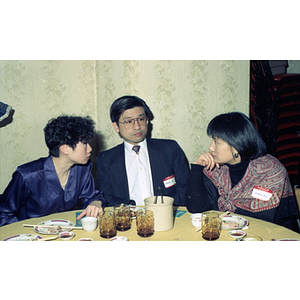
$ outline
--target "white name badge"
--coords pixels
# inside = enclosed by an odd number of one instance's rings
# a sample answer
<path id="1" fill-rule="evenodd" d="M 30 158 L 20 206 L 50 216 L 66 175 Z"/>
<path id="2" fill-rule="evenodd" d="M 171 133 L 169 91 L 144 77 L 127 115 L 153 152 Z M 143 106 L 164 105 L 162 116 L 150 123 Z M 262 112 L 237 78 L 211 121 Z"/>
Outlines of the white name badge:
<path id="1" fill-rule="evenodd" d="M 169 188 L 175 185 L 176 184 L 175 177 L 176 176 L 172 175 L 167 177 L 163 180 L 165 187 L 165 188 Z"/>
<path id="2" fill-rule="evenodd" d="M 258 186 L 254 186 L 254 188 L 251 196 L 260 200 L 267 201 L 270 199 L 273 193 L 272 190 Z"/>

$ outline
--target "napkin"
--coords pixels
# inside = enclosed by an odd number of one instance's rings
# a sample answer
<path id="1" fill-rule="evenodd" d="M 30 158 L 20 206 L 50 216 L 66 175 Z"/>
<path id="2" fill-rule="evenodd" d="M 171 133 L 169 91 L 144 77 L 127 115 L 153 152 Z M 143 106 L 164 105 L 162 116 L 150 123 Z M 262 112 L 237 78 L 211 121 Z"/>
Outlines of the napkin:
<path id="1" fill-rule="evenodd" d="M 181 210 L 174 210 L 173 213 L 174 217 L 178 217 L 178 218 L 182 216 L 186 213 L 187 213 L 187 211 Z"/>
<path id="2" fill-rule="evenodd" d="M 85 219 L 85 216 L 79 220 L 76 220 L 76 227 L 82 227 L 82 225 L 81 221 L 84 217 Z M 75 215 L 75 220 L 78 216 L 79 215 L 83 212 L 76 212 Z"/>

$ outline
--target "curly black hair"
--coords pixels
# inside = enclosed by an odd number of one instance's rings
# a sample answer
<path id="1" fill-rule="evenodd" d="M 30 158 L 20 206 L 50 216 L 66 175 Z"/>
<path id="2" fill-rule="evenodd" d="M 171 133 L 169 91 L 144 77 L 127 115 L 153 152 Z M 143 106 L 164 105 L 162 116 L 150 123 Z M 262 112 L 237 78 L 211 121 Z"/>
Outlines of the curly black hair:
<path id="1" fill-rule="evenodd" d="M 56 118 L 50 119 L 44 129 L 45 141 L 47 146 L 49 150 L 49 154 L 55 157 L 59 157 L 59 146 L 66 144 L 74 149 L 79 141 L 85 143 L 90 141 L 94 137 L 95 131 L 94 126 L 94 122 L 88 115 L 87 117 L 73 116 L 62 115 Z"/>

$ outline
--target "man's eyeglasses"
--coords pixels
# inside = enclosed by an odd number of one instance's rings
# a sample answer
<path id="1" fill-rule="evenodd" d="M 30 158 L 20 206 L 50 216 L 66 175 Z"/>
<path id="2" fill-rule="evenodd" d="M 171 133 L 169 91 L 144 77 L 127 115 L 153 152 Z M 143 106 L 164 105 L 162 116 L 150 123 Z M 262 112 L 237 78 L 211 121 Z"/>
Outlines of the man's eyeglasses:
<path id="1" fill-rule="evenodd" d="M 119 123 L 123 124 L 123 125 L 126 130 L 131 129 L 132 129 L 135 123 L 135 121 L 141 126 L 145 126 L 147 124 L 148 120 L 146 117 L 138 117 L 140 118 L 127 119 L 123 122 L 118 121 L 120 122 Z"/>

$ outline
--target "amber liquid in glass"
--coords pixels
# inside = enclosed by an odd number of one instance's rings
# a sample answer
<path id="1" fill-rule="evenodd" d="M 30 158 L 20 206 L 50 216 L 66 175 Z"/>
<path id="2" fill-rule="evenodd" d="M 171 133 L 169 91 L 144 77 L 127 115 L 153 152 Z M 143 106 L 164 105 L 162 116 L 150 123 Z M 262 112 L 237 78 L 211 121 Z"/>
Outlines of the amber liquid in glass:
<path id="1" fill-rule="evenodd" d="M 100 236 L 104 238 L 111 238 L 115 236 L 116 236 L 116 232 L 115 230 L 112 230 L 108 231 L 100 232 Z"/>
<path id="2" fill-rule="evenodd" d="M 217 234 L 213 232 L 212 233 L 208 232 L 202 235 L 203 239 L 211 241 L 215 240 L 219 238 L 219 234 Z"/>
<path id="3" fill-rule="evenodd" d="M 139 236 L 144 237 L 149 237 L 153 235 L 153 231 L 151 230 L 146 230 L 144 231 L 139 231 L 137 232 Z"/>

